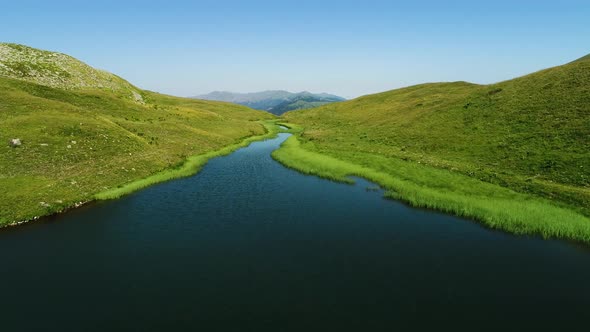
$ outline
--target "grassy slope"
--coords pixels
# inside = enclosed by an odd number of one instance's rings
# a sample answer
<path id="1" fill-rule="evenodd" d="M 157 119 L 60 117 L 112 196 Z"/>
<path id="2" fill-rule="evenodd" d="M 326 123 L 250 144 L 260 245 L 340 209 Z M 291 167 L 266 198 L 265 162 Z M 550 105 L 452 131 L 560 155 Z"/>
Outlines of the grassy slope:
<path id="1" fill-rule="evenodd" d="M 0 76 L 0 142 L 4 142 L 0 147 L 0 225 L 48 214 L 93 198 L 95 194 L 119 187 L 181 164 L 190 156 L 210 152 L 241 142 L 248 137 L 266 134 L 266 130 L 259 120 L 273 118 L 269 114 L 233 104 L 178 98 L 140 90 L 129 85 L 141 95 L 141 101 L 117 89 L 90 87 L 69 90 L 37 84 L 20 79 Z M 13 138 L 22 138 L 23 146 L 12 148 L 5 143 Z"/>
<path id="2" fill-rule="evenodd" d="M 306 128 L 299 137 L 302 146 L 291 147 L 291 154 L 276 152 L 275 157 L 290 166 L 329 177 L 325 168 L 317 172 L 322 163 L 318 156 L 307 160 L 299 157 L 305 152 L 314 152 L 390 175 L 418 186 L 416 191 L 404 193 L 400 186 L 390 186 L 387 181 L 381 183 L 391 189 L 391 195 L 403 198 L 417 205 L 425 205 L 481 219 L 507 208 L 503 203 L 483 211 L 476 201 L 508 198 L 521 202 L 508 211 L 523 216 L 519 220 L 491 221 L 489 225 L 517 232 L 534 232 L 552 236 L 575 238 L 587 240 L 590 233 L 587 228 L 577 226 L 590 222 L 586 216 L 547 212 L 551 219 L 541 219 L 535 214 L 522 215 L 517 210 L 543 206 L 556 205 L 590 216 L 590 68 L 590 60 L 584 58 L 567 65 L 549 69 L 513 80 L 485 86 L 461 82 L 426 84 L 382 93 L 314 109 L 287 113 L 285 118 Z M 340 171 L 333 170 L 336 178 L 341 176 Z M 499 185 L 491 187 L 487 183 Z"/>

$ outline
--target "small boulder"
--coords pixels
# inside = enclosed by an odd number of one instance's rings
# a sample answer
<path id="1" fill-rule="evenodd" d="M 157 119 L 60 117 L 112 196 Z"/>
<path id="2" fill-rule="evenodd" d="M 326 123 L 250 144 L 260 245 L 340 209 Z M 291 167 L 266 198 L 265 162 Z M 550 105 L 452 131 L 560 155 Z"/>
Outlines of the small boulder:
<path id="1" fill-rule="evenodd" d="M 14 148 L 18 147 L 22 145 L 22 143 L 21 139 L 17 138 L 13 138 L 15 139 L 11 139 L 8 144 L 9 144 L 10 147 Z"/>

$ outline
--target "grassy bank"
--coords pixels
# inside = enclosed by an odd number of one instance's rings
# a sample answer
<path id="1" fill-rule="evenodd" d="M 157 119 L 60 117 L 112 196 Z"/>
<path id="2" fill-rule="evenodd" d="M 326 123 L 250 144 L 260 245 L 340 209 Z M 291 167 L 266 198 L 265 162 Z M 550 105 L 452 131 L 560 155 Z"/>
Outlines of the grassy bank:
<path id="1" fill-rule="evenodd" d="M 278 127 L 273 120 L 268 120 L 263 122 L 266 132 L 265 134 L 256 136 L 249 137 L 238 143 L 227 146 L 221 149 L 189 157 L 180 165 L 176 167 L 162 171 L 148 177 L 134 181 L 106 191 L 96 194 L 94 198 L 101 200 L 115 199 L 125 195 L 152 185 L 178 178 L 191 176 L 199 172 L 201 169 L 210 159 L 228 155 L 240 148 L 246 147 L 251 143 L 257 141 L 272 138 L 280 131 Z"/>
<path id="2" fill-rule="evenodd" d="M 552 203 L 544 199 L 513 191 L 507 188 L 481 181 L 458 173 L 410 162 L 395 158 L 389 158 L 379 155 L 353 151 L 332 153 L 324 151 L 320 154 L 314 143 L 310 142 L 303 144 L 293 135 L 277 150 L 271 156 L 286 166 L 307 174 L 314 175 L 337 181 L 351 183 L 349 176 L 362 177 L 379 184 L 386 190 L 386 197 L 402 200 L 413 206 L 430 208 L 477 220 L 489 227 L 519 234 L 537 234 L 547 238 L 558 238 L 590 243 L 590 219 L 579 213 Z"/>

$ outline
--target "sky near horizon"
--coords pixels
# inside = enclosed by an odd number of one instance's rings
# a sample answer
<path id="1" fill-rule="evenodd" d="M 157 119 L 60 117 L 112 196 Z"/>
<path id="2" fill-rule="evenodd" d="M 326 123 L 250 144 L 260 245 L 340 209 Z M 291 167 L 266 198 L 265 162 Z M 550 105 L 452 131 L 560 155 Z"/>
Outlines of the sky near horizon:
<path id="1" fill-rule="evenodd" d="M 493 83 L 571 61 L 590 53 L 590 1 L 531 1 L 527 0 L 465 1 L 307 1 L 111 1 L 41 1 L 19 0 L 0 4 L 0 40 L 69 54 L 91 65 L 114 73 L 145 89 L 181 96 L 192 96 L 217 90 L 241 92 L 276 90 L 329 92 L 349 98 L 420 83 L 463 80 L 478 83 Z"/>

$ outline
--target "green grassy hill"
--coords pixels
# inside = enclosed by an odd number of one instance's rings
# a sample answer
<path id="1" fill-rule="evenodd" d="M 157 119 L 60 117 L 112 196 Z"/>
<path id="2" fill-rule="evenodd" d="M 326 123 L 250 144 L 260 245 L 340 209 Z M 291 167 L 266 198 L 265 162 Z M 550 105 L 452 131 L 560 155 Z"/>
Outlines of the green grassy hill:
<path id="1" fill-rule="evenodd" d="M 490 85 L 479 85 L 462 82 L 425 84 L 362 97 L 353 100 L 312 109 L 286 113 L 284 117 L 289 121 L 303 126 L 304 130 L 300 136 L 303 149 L 324 154 L 357 164 L 387 171 L 388 165 L 412 165 L 417 169 L 441 169 L 454 174 L 463 175 L 511 189 L 518 192 L 548 199 L 557 204 L 590 216 L 590 57 L 585 57 L 572 63 L 538 72 L 512 80 Z M 424 185 L 445 189 L 445 185 L 434 180 Z M 411 181 L 420 182 L 420 174 L 415 174 Z"/>
<path id="2" fill-rule="evenodd" d="M 210 152 L 239 142 L 247 137 L 264 134 L 266 130 L 259 120 L 273 118 L 269 114 L 238 105 L 173 97 L 141 90 L 114 75 L 94 69 L 68 56 L 10 44 L 0 44 L 0 189 L 0 225 L 48 214 L 73 205 L 77 202 L 91 200 L 97 193 L 116 188 L 166 169 L 182 164 L 188 156 Z M 17 137 L 23 144 L 13 148 L 7 143 Z"/>
<path id="3" fill-rule="evenodd" d="M 5 43 L 0 43 L 0 76 L 14 78 L 51 87 L 70 90 L 81 89 L 103 89 L 134 100 L 141 101 L 140 90 L 121 78 L 108 72 L 96 69 L 70 56 L 59 53 L 41 50 L 22 45 Z"/>

